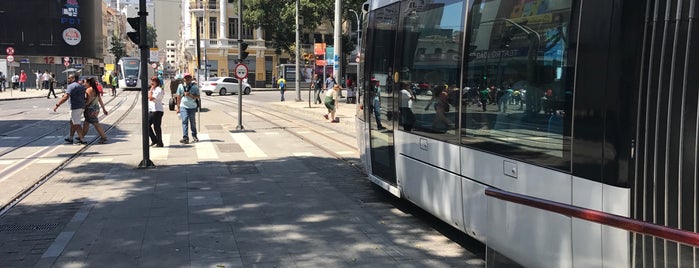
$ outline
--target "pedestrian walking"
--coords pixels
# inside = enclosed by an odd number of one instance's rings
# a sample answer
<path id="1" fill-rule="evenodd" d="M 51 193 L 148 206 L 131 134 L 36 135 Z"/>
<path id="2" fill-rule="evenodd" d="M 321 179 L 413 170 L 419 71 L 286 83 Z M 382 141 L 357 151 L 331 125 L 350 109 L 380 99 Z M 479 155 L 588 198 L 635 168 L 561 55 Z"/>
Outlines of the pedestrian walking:
<path id="1" fill-rule="evenodd" d="M 49 90 L 49 92 L 47 96 L 47 99 L 50 99 L 51 94 L 53 94 L 54 98 L 58 98 L 57 97 L 54 90 L 54 86 L 56 81 L 55 76 L 55 74 L 51 73 L 48 86 Z"/>
<path id="2" fill-rule="evenodd" d="M 332 123 L 338 123 L 339 121 L 335 116 L 339 103 L 339 93 L 341 89 L 339 85 L 335 84 L 331 90 L 327 90 L 325 94 L 324 104 L 328 110 L 328 114 L 325 114 L 324 117 L 326 119 L 330 119 Z"/>
<path id="3" fill-rule="evenodd" d="M 69 85 L 67 87 L 66 92 L 53 109 L 54 113 L 65 101 L 70 101 L 70 107 L 71 111 L 70 116 L 70 131 L 69 136 L 65 139 L 66 143 L 73 143 L 73 137 L 76 132 L 79 136 L 75 142 L 81 144 L 87 144 L 84 139 L 83 131 L 81 125 L 81 119 L 85 105 L 85 95 L 86 91 L 85 87 L 77 82 L 77 74 L 70 74 L 68 77 L 68 81 Z"/>
<path id="4" fill-rule="evenodd" d="M 20 89 L 22 92 L 26 92 L 26 84 L 28 77 L 27 79 L 27 75 L 24 70 L 21 70 L 21 72 L 19 76 L 19 85 Z"/>
<path id="5" fill-rule="evenodd" d="M 5 86 L 6 78 L 6 77 L 4 73 L 0 71 L 0 91 L 5 91 L 6 89 L 6 84 Z"/>
<path id="6" fill-rule="evenodd" d="M 282 75 L 279 80 L 277 82 L 280 92 L 281 96 L 281 100 L 282 102 L 285 101 L 284 94 L 285 93 L 286 81 Z"/>
<path id="7" fill-rule="evenodd" d="M 112 73 L 110 77 L 111 95 L 112 96 L 116 96 L 116 89 L 118 85 L 118 79 L 116 73 L 117 72 L 112 72 Z"/>
<path id="8" fill-rule="evenodd" d="M 48 70 L 44 70 L 46 71 L 41 75 L 42 81 L 42 89 L 49 89 L 50 73 Z"/>
<path id="9" fill-rule="evenodd" d="M 193 80 L 192 75 L 188 73 L 184 73 L 184 82 L 178 86 L 177 93 L 177 99 L 176 112 L 181 115 L 183 136 L 179 143 L 185 144 L 189 144 L 188 127 L 191 127 L 191 131 L 193 142 L 198 142 L 196 123 L 197 100 L 200 96 L 199 88 Z"/>
<path id="10" fill-rule="evenodd" d="M 20 77 L 19 75 L 15 73 L 11 78 L 11 85 L 13 90 L 18 88 L 19 86 L 19 81 Z"/>
<path id="11" fill-rule="evenodd" d="M 149 106 L 148 104 L 149 112 L 148 120 L 149 122 L 149 136 L 151 140 L 151 146 L 158 147 L 163 147 L 162 132 L 161 126 L 162 122 L 162 118 L 164 113 L 163 103 L 162 102 L 164 94 L 158 77 L 152 77 L 150 83 L 150 88 L 148 94 Z"/>
<path id="12" fill-rule="evenodd" d="M 399 124 L 403 126 L 405 131 L 411 132 L 415 121 L 415 117 L 412 111 L 413 101 L 416 99 L 414 94 L 411 89 L 410 84 L 406 82 L 401 83 L 399 114 L 400 118 Z"/>
<path id="13" fill-rule="evenodd" d="M 322 91 L 322 82 L 318 75 L 314 73 L 313 78 L 311 85 L 314 93 L 314 104 L 322 104 L 323 100 L 321 99 L 320 95 Z"/>
<path id="14" fill-rule="evenodd" d="M 36 77 L 35 86 L 36 84 L 35 89 L 38 90 L 42 89 L 41 78 L 42 80 L 42 73 L 37 68 L 34 73 Z"/>
<path id="15" fill-rule="evenodd" d="M 101 98 L 101 95 L 98 89 L 98 84 L 96 78 L 91 77 L 86 80 L 85 86 L 87 84 L 86 95 L 86 104 L 85 108 L 84 115 L 85 120 L 83 124 L 83 136 L 85 136 L 89 130 L 90 123 L 94 126 L 98 133 L 100 137 L 99 143 L 103 144 L 107 142 L 107 138 L 104 130 L 100 124 L 98 118 L 100 109 L 101 107 L 105 115 L 109 114 Z"/>

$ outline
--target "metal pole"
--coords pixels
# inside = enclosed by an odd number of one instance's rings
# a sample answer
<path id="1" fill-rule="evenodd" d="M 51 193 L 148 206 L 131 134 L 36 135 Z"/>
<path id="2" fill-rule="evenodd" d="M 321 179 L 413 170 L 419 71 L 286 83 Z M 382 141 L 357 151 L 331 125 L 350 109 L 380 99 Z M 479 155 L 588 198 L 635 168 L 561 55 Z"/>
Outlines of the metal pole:
<path id="1" fill-rule="evenodd" d="M 355 10 L 351 9 L 348 10 L 352 12 L 355 14 L 357 21 L 357 58 L 359 58 L 361 49 L 361 36 L 360 38 L 361 27 L 358 14 Z M 355 84 L 358 82 L 359 78 L 359 73 L 360 71 L 359 66 L 359 62 L 355 62 L 357 63 L 357 76 L 355 80 Z"/>
<path id="2" fill-rule="evenodd" d="M 142 106 L 142 134 L 143 158 L 139 166 L 140 168 L 155 167 L 154 163 L 149 158 L 149 138 L 148 134 L 149 130 L 148 117 L 148 68 L 149 48 L 146 31 L 147 32 L 146 20 L 148 13 L 146 7 L 146 0 L 139 0 L 139 11 L 138 13 L 140 18 L 139 22 L 140 44 L 139 43 L 141 65 L 140 68 L 141 90 Z"/>
<path id="3" fill-rule="evenodd" d="M 333 67 L 334 75 L 336 81 L 341 81 L 337 84 L 341 86 L 342 72 L 342 64 L 341 60 L 342 50 L 341 28 L 342 20 L 342 0 L 335 0 L 335 7 L 334 30 L 334 52 L 333 59 L 334 63 Z"/>
<path id="4" fill-rule="evenodd" d="M 238 55 L 239 63 L 243 64 L 243 58 L 242 60 L 243 55 L 242 46 L 243 41 L 242 36 L 242 28 L 243 30 L 242 23 L 243 13 L 242 8 L 243 10 L 242 0 L 238 0 L 238 49 L 239 53 Z M 243 130 L 244 128 L 242 122 L 242 105 L 243 85 L 242 81 L 238 81 L 239 86 L 238 97 L 239 104 L 238 107 L 238 124 L 236 128 L 238 130 Z"/>
<path id="5" fill-rule="evenodd" d="M 300 39 L 299 18 L 300 0 L 296 0 L 295 7 L 296 16 L 295 17 L 295 45 L 296 43 L 295 56 L 296 60 L 295 66 L 296 70 L 295 75 L 295 80 L 296 94 L 297 96 L 296 101 L 298 102 L 302 101 L 300 87 L 300 71 L 301 73 L 300 66 Z"/>

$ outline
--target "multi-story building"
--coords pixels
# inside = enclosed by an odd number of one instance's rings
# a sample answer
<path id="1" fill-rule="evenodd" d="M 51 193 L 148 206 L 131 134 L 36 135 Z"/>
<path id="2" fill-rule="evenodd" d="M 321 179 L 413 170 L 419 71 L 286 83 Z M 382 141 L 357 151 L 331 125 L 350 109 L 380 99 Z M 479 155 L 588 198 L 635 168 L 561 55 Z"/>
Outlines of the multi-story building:
<path id="1" fill-rule="evenodd" d="M 287 53 L 277 54 L 274 48 L 268 45 L 265 38 L 272 35 L 266 33 L 260 28 L 243 27 L 242 32 L 238 32 L 239 19 L 236 1 L 226 0 L 183 0 L 182 17 L 182 32 L 178 50 L 177 68 L 183 72 L 198 73 L 200 77 L 221 76 L 233 76 L 234 70 L 238 56 L 238 35 L 249 45 L 246 51 L 250 53 L 245 62 L 249 71 L 248 82 L 255 87 L 262 87 L 272 83 L 272 78 L 278 73 L 277 65 L 289 62 L 291 57 Z M 301 52 L 312 52 L 312 41 L 331 40 L 332 29 L 323 25 L 311 33 L 305 33 L 302 38 Z M 199 43 L 201 71 L 197 72 L 197 50 L 196 33 L 197 25 L 199 25 L 200 45 Z"/>

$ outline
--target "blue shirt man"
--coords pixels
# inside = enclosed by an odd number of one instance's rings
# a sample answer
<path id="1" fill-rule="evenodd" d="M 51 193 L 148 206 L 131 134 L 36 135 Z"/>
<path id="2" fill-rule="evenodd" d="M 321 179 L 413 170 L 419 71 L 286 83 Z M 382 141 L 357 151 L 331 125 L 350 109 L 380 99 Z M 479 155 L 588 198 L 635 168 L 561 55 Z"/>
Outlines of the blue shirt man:
<path id="1" fill-rule="evenodd" d="M 188 73 L 184 73 L 184 82 L 179 85 L 177 91 L 177 101 L 176 110 L 180 115 L 182 120 L 183 138 L 179 143 L 185 144 L 189 144 L 188 129 L 188 125 L 190 125 L 193 139 L 193 142 L 198 142 L 195 116 L 197 108 L 197 99 L 199 99 L 200 95 L 199 89 L 196 83 L 192 82 L 192 76 Z"/>

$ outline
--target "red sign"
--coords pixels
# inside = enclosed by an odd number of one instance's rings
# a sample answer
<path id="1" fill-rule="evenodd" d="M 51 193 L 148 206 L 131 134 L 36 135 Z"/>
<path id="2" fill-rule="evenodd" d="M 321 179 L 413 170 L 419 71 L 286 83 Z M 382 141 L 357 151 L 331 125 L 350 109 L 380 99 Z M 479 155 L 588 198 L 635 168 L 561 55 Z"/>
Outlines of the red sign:
<path id="1" fill-rule="evenodd" d="M 14 55 L 15 51 L 13 47 L 7 47 L 6 49 L 6 53 L 9 55 Z"/>
<path id="2" fill-rule="evenodd" d="M 316 65 L 319 66 L 324 66 L 326 65 L 326 61 L 324 60 L 316 60 Z"/>
<path id="3" fill-rule="evenodd" d="M 71 64 L 67 61 L 65 61 L 64 64 L 65 67 L 67 67 Z"/>
<path id="4" fill-rule="evenodd" d="M 243 79 L 247 77 L 248 75 L 248 69 L 246 65 L 244 64 L 237 64 L 235 68 L 235 71 L 234 76 L 239 79 Z"/>

